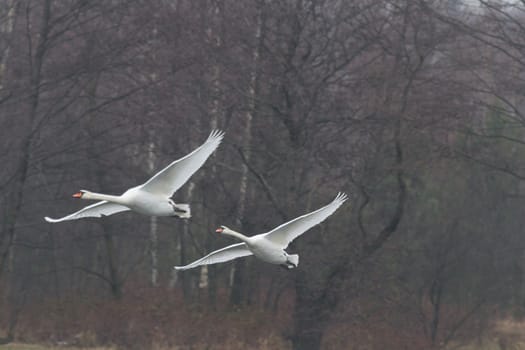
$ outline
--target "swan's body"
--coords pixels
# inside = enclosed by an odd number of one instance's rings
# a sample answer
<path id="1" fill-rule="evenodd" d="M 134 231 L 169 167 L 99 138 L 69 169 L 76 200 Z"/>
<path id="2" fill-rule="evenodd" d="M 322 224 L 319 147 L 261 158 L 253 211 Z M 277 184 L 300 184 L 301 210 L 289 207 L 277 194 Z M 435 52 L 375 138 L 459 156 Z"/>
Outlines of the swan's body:
<path id="1" fill-rule="evenodd" d="M 281 225 L 269 232 L 249 237 L 223 226 L 222 226 L 215 231 L 238 238 L 244 242 L 238 243 L 215 251 L 196 261 L 185 266 L 176 266 L 175 269 L 180 270 L 184 270 L 196 267 L 202 265 L 214 264 L 228 261 L 245 256 L 254 255 L 258 258 L 266 262 L 273 264 L 281 265 L 289 269 L 297 267 L 299 259 L 299 255 L 289 255 L 285 250 L 292 241 L 299 236 L 312 227 L 320 223 L 335 212 L 347 199 L 346 193 L 339 193 L 333 201 L 327 205 L 313 212 L 304 215 Z"/>
<path id="2" fill-rule="evenodd" d="M 77 198 L 100 201 L 74 213 L 59 219 L 45 218 L 47 222 L 59 222 L 69 220 L 74 220 L 86 217 L 98 217 L 111 215 L 120 212 L 130 210 L 149 216 L 177 216 L 183 218 L 191 217 L 189 204 L 175 204 L 171 197 L 204 163 L 220 144 L 225 133 L 215 129 L 209 136 L 205 143 L 186 156 L 173 162 L 143 184 L 129 189 L 119 196 L 109 195 L 82 190 L 72 196 Z"/>

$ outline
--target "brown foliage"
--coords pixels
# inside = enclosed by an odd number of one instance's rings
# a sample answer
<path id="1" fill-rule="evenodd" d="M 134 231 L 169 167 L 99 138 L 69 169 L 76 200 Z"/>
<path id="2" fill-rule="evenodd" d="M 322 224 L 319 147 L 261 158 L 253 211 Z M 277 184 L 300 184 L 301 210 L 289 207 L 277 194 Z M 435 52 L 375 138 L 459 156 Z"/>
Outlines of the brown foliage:
<path id="1" fill-rule="evenodd" d="M 281 333 L 289 321 L 288 313 L 282 312 L 277 314 L 249 309 L 242 309 L 235 311 L 228 311 L 221 307 L 217 311 L 212 311 L 199 305 L 185 305 L 180 291 L 157 288 L 138 288 L 126 292 L 122 300 L 116 301 L 111 299 L 97 300 L 85 300 L 81 303 L 73 296 L 61 304 L 61 311 L 57 311 L 56 302 L 52 300 L 28 306 L 21 316 L 17 340 L 32 343 L 64 343 L 80 346 L 112 345 L 126 349 L 162 348 L 193 349 L 207 348 L 222 349 L 256 349 L 287 348 L 287 342 Z M 226 306 L 227 299 L 222 295 L 219 300 Z"/>
<path id="2" fill-rule="evenodd" d="M 20 317 L 16 340 L 20 342 L 84 347 L 109 346 L 125 349 L 291 349 L 290 333 L 292 324 L 291 312 L 294 302 L 293 293 L 284 293 L 279 308 L 274 312 L 261 310 L 255 305 L 235 310 L 227 308 L 228 297 L 223 290 L 218 294 L 218 309 L 212 310 L 203 303 L 186 304 L 179 289 L 137 287 L 125 291 L 123 299 L 119 301 L 109 298 L 78 301 L 78 297 L 71 295 L 58 305 L 55 299 L 27 305 Z M 396 349 L 417 350 L 431 347 L 429 338 L 425 334 L 418 314 L 386 299 L 380 300 L 372 296 L 361 296 L 346 302 L 337 312 L 328 326 L 322 344 L 323 350 L 356 349 Z M 442 328 L 453 326 L 456 318 L 464 312 L 459 306 L 446 305 L 443 313 Z M 456 339 L 475 339 L 480 333 L 480 325 L 477 319 L 472 319 L 463 329 Z M 496 338 L 503 333 L 500 325 L 493 333 Z M 488 335 L 490 330 L 484 328 Z"/>

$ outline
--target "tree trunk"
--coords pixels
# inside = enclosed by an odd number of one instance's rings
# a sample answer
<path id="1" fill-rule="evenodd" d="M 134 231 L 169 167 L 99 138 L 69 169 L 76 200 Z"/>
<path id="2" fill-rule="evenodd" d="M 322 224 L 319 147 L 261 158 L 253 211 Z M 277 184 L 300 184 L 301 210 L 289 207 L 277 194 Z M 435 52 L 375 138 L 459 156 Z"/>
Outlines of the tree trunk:
<path id="1" fill-rule="evenodd" d="M 235 226 L 242 232 L 246 230 L 243 224 L 248 186 L 248 174 L 249 170 L 247 165 L 250 161 L 251 157 L 252 124 L 255 116 L 257 106 L 256 102 L 259 91 L 259 65 L 260 55 L 264 38 L 263 37 L 263 21 L 261 5 L 258 3 L 257 22 L 255 37 L 256 45 L 252 53 L 252 69 L 248 89 L 248 106 L 245 116 L 245 125 L 242 150 L 244 159 L 241 165 L 241 175 L 239 187 L 239 195 L 237 213 L 235 220 Z M 232 266 L 231 276 L 231 287 L 230 302 L 233 306 L 242 304 L 245 298 L 245 289 L 247 277 L 247 260 L 243 259 L 237 259 Z"/>
<path id="2" fill-rule="evenodd" d="M 345 276 L 349 273 L 349 268 L 346 261 L 339 261 L 326 276 L 326 280 L 319 280 L 312 282 L 312 276 L 307 270 L 298 270 L 298 274 L 296 280 L 296 298 L 293 318 L 294 322 L 294 332 L 292 338 L 292 345 L 294 350 L 316 350 L 320 349 L 321 343 L 326 326 L 332 314 L 335 310 L 340 297 L 340 293 Z"/>
<path id="3" fill-rule="evenodd" d="M 110 232 L 110 229 L 105 227 L 107 225 L 103 225 L 104 227 L 104 232 L 103 236 L 105 244 L 106 250 L 108 268 L 109 276 L 109 280 L 111 293 L 114 299 L 119 300 L 122 298 L 122 285 L 120 280 L 117 266 L 116 251 L 114 243 L 113 237 Z"/>
<path id="4" fill-rule="evenodd" d="M 211 3 L 211 8 L 204 5 L 201 9 L 201 19 L 209 19 L 203 28 L 206 28 L 205 33 L 205 40 L 209 45 L 211 51 L 207 53 L 211 58 L 211 63 L 210 86 L 211 84 L 210 98 L 207 102 L 210 113 L 210 120 L 209 124 L 211 129 L 218 129 L 221 118 L 221 111 L 222 91 L 221 80 L 222 71 L 218 57 L 220 56 L 222 45 L 222 25 L 223 5 L 221 1 Z M 217 288 L 215 268 L 200 268 L 200 281 L 199 285 L 206 286 L 208 293 L 209 302 L 214 308 L 216 303 Z M 210 251 L 214 250 L 213 239 L 212 241 L 208 235 L 205 242 L 206 251 Z M 215 178 L 216 170 L 216 166 L 212 164 L 210 178 Z M 206 13 L 211 9 L 211 14 Z"/>
<path id="5" fill-rule="evenodd" d="M 441 299 L 443 290 L 443 286 L 441 282 L 439 275 L 432 283 L 428 293 L 430 302 L 432 306 L 432 318 L 430 326 L 431 328 L 431 345 L 435 347 L 440 323 L 441 303 Z"/>
<path id="6" fill-rule="evenodd" d="M 15 257 L 15 252 L 13 248 L 13 243 L 16 238 L 16 222 L 20 213 L 22 203 L 24 187 L 28 176 L 28 171 L 30 162 L 33 130 L 40 100 L 40 91 L 42 68 L 47 49 L 49 28 L 51 0 L 46 0 L 43 5 L 42 14 L 42 21 L 39 33 L 39 38 L 35 52 L 34 57 L 30 57 L 32 64 L 30 88 L 31 88 L 31 94 L 29 100 L 29 117 L 26 122 L 27 132 L 21 145 L 20 157 L 11 189 L 10 203 L 12 208 L 9 214 L 9 219 L 6 225 L 5 233 L 0 243 L 2 249 L 0 259 L 0 277 L 4 270 L 7 261 L 12 269 Z"/>
<path id="7" fill-rule="evenodd" d="M 64 314 L 64 307 L 61 292 L 62 289 L 61 286 L 59 274 L 59 268 L 58 263 L 56 242 L 55 237 L 55 233 L 50 229 L 48 237 L 49 242 L 52 249 L 52 258 L 53 280 L 55 294 L 56 306 L 56 310 L 57 318 L 55 322 L 55 331 L 59 339 L 63 339 L 65 334 L 64 330 L 66 325 Z"/>
<path id="8" fill-rule="evenodd" d="M 13 30 L 15 24 L 16 16 L 16 9 L 18 5 L 14 0 L 8 0 L 2 5 L 5 9 L 5 15 L 4 13 L 4 9 L 2 9 L 2 16 L 5 20 L 0 27 L 0 32 L 7 38 L 5 47 L 2 50 L 2 57 L 0 63 L 0 91 L 4 86 L 4 80 L 11 47 L 11 34 Z"/>
<path id="9" fill-rule="evenodd" d="M 157 216 L 152 216 L 149 218 L 150 222 L 150 247 L 151 269 L 151 277 L 150 282 L 153 287 L 158 287 L 158 245 L 157 222 Z M 154 149 L 155 145 L 153 141 L 150 141 L 148 145 L 148 170 L 151 175 L 155 170 L 155 158 Z"/>
<path id="10" fill-rule="evenodd" d="M 157 222 L 157 217 L 153 216 L 150 219 L 150 246 L 151 268 L 151 277 L 150 282 L 153 287 L 158 287 L 158 245 Z"/>
<path id="11" fill-rule="evenodd" d="M 339 261 L 334 261 L 331 270 L 326 275 L 326 281 L 313 280 L 308 268 L 298 270 L 296 282 L 296 300 L 294 312 L 294 333 L 292 337 L 293 350 L 316 350 L 320 349 L 322 338 L 326 327 L 341 298 L 345 294 L 341 292 L 344 280 L 351 273 L 349 257 Z M 395 160 L 398 193 L 395 210 L 388 222 L 375 236 L 370 243 L 364 242 L 362 251 L 358 263 L 372 255 L 381 248 L 396 230 L 403 216 L 407 195 L 407 191 L 403 173 L 403 154 L 400 139 L 400 120 L 398 120 L 394 136 Z"/>
<path id="12" fill-rule="evenodd" d="M 311 312 L 310 311 L 310 315 L 301 315 L 300 322 L 296 323 L 296 327 L 302 327 L 300 332 L 295 334 L 294 338 L 292 339 L 293 349 L 296 350 L 316 350 L 320 349 L 323 334 L 323 330 L 320 325 L 315 319 L 315 313 Z M 318 308 L 312 308 L 309 310 L 318 310 Z"/>
<path id="13" fill-rule="evenodd" d="M 97 272 L 96 265 L 92 270 L 95 276 L 100 277 L 109 284 L 112 297 L 117 300 L 122 299 L 122 282 L 119 273 L 118 266 L 117 249 L 115 246 L 111 222 L 106 222 L 102 217 L 98 222 L 102 228 L 103 234 L 103 248 L 105 252 L 108 276 L 104 276 L 104 272 Z M 100 73 L 97 73 L 88 87 L 86 92 L 89 97 L 89 103 L 93 111 L 96 104 L 96 93 L 99 85 Z M 104 188 L 105 174 L 102 167 L 89 167 L 89 176 L 95 179 L 101 188 Z M 94 120 L 92 119 L 86 129 L 89 134 L 89 140 L 94 141 L 97 132 L 96 128 L 97 122 L 90 123 Z M 99 155 L 94 143 L 87 149 L 88 159 L 97 159 Z M 92 129 L 95 124 L 95 130 Z M 91 118 L 94 116 L 90 115 Z"/>
<path id="14" fill-rule="evenodd" d="M 188 263 L 187 252 L 187 244 L 186 239 L 190 233 L 189 227 L 190 223 L 187 219 L 183 224 L 183 228 L 182 232 L 179 236 L 180 258 L 179 262 L 180 266 L 184 266 Z M 186 301 L 190 300 L 192 294 L 191 291 L 190 275 L 186 273 L 180 274 L 182 287 L 184 298 Z M 187 195 L 186 198 L 191 202 L 195 186 L 194 182 L 190 181 L 187 191 Z"/>
<path id="15" fill-rule="evenodd" d="M 11 186 L 9 186 L 8 203 L 9 207 L 6 211 L 7 217 L 3 234 L 0 238 L 0 279 L 7 270 L 7 279 L 6 288 L 2 291 L 3 297 L 6 301 L 5 305 L 9 305 L 8 318 L 8 333 L 5 341 L 12 341 L 19 314 L 23 304 L 21 299 L 25 298 L 25 292 L 21 291 L 16 279 L 20 278 L 15 272 L 16 252 L 13 244 L 16 240 L 16 226 L 22 207 L 24 191 L 29 172 L 29 167 L 31 160 L 32 137 L 40 99 L 40 91 L 42 68 L 47 49 L 49 29 L 51 0 L 47 0 L 43 3 L 41 23 L 37 45 L 34 56 L 28 58 L 33 62 L 31 66 L 30 95 L 28 102 L 29 106 L 28 120 L 24 120 L 27 132 L 23 137 L 20 148 L 19 157 L 16 161 L 17 165 Z M 5 65 L 2 65 L 2 74 L 5 74 Z M 31 37 L 30 32 L 27 37 Z"/>

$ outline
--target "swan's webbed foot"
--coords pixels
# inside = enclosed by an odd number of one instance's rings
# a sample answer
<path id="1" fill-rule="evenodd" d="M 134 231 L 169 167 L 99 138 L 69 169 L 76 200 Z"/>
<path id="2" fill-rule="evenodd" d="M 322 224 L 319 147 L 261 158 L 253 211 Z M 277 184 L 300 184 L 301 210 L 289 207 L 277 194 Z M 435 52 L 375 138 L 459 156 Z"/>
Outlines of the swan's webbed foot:
<path id="1" fill-rule="evenodd" d="M 190 206 L 187 204 L 181 204 L 177 205 L 174 201 L 170 199 L 169 202 L 172 208 L 175 215 L 172 215 L 183 219 L 186 218 L 186 219 L 191 217 L 190 210 Z"/>

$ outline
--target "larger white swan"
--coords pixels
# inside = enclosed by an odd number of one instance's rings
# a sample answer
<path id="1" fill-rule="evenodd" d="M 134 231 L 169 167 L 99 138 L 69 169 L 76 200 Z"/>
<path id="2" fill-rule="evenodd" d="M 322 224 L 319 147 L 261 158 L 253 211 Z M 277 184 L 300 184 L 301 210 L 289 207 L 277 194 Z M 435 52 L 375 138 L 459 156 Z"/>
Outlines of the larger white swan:
<path id="1" fill-rule="evenodd" d="M 299 258 L 298 254 L 289 255 L 285 250 L 292 241 L 299 236 L 312 227 L 320 223 L 335 212 L 347 199 L 346 193 L 338 193 L 334 200 L 327 205 L 317 210 L 299 217 L 281 225 L 269 232 L 249 237 L 223 226 L 217 229 L 216 232 L 229 235 L 237 238 L 243 241 L 242 243 L 237 243 L 215 251 L 185 266 L 175 266 L 174 268 L 178 270 L 184 270 L 193 268 L 202 265 L 214 264 L 228 261 L 245 256 L 253 255 L 266 262 L 283 266 L 289 269 L 294 268 L 298 266 Z"/>
<path id="2" fill-rule="evenodd" d="M 142 185 L 131 188 L 119 196 L 96 193 L 82 190 L 72 196 L 77 198 L 100 201 L 67 216 L 57 219 L 45 217 L 45 220 L 52 223 L 89 217 L 98 217 L 111 215 L 120 212 L 131 210 L 150 216 L 177 216 L 185 219 L 191 217 L 189 204 L 175 204 L 171 197 L 204 163 L 220 144 L 224 136 L 223 132 L 219 130 L 213 130 L 206 141 L 199 147 L 184 157 L 173 162 L 155 175 Z"/>

